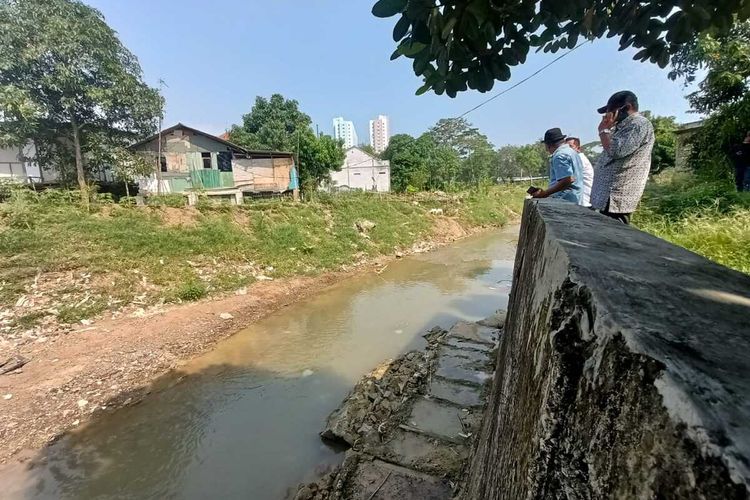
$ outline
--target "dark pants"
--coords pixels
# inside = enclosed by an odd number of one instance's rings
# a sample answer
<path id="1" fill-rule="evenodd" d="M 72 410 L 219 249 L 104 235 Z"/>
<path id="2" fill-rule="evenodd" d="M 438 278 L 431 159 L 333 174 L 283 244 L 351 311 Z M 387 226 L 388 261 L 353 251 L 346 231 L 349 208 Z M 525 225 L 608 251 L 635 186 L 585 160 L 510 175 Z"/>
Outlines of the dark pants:
<path id="1" fill-rule="evenodd" d="M 621 222 L 624 224 L 628 225 L 630 224 L 630 220 L 632 213 L 614 213 L 609 211 L 609 203 L 608 201 L 606 208 L 599 212 L 608 217 L 612 218 Z"/>
<path id="2" fill-rule="evenodd" d="M 750 191 L 750 168 L 744 166 L 735 166 L 735 181 L 737 192 Z"/>

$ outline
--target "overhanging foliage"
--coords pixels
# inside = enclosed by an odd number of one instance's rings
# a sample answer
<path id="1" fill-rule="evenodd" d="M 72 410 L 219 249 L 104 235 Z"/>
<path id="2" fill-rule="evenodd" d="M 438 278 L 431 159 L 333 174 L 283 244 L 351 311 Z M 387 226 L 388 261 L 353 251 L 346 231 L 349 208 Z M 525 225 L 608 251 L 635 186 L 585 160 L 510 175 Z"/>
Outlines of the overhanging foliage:
<path id="1" fill-rule="evenodd" d="M 727 33 L 736 15 L 742 20 L 750 17 L 750 3 L 746 0 L 666 0 L 657 2 L 605 0 L 378 0 L 371 11 L 378 17 L 400 16 L 393 30 L 393 40 L 400 43 L 391 58 L 403 56 L 413 59 L 413 71 L 426 82 L 416 93 L 421 94 L 431 89 L 438 94 L 446 93 L 452 97 L 470 88 L 484 92 L 492 89 L 496 80 L 507 81 L 511 75 L 511 67 L 524 63 L 531 48 L 548 52 L 574 48 L 580 41 L 605 37 L 619 37 L 621 50 L 632 46 L 641 50 L 634 56 L 636 60 L 654 62 L 665 68 L 669 63 L 670 56 L 697 34 L 708 31 Z"/>

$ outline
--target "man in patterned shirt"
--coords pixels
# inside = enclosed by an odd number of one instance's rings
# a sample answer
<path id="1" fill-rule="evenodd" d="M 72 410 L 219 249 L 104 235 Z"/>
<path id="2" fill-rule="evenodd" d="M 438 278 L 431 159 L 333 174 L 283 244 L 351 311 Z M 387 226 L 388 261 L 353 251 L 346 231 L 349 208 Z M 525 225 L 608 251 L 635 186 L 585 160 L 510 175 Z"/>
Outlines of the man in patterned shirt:
<path id="1" fill-rule="evenodd" d="M 604 115 L 598 129 L 603 151 L 596 163 L 590 202 L 593 208 L 605 215 L 628 224 L 642 196 L 649 175 L 654 138 L 653 127 L 649 120 L 638 112 L 639 107 L 637 97 L 631 91 L 620 91 L 611 96 L 606 106 L 598 109 L 599 114 Z"/>

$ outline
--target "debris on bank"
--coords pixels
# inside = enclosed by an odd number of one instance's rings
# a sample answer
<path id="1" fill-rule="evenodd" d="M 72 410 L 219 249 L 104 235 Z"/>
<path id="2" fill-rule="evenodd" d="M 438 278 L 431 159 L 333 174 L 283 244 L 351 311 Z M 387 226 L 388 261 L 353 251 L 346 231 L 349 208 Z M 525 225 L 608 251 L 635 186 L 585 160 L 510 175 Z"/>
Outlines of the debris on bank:
<path id="1" fill-rule="evenodd" d="M 460 490 L 462 473 L 466 466 L 473 439 L 479 428 L 494 367 L 497 345 L 505 315 L 500 312 L 478 323 L 459 322 L 448 331 L 436 326 L 425 335 L 428 344 L 424 351 L 412 351 L 394 360 L 383 363 L 361 380 L 338 408 L 329 417 L 320 437 L 349 447 L 344 460 L 340 466 L 314 483 L 301 485 L 291 498 L 295 500 L 368 500 L 394 498 L 406 499 L 450 499 Z"/>

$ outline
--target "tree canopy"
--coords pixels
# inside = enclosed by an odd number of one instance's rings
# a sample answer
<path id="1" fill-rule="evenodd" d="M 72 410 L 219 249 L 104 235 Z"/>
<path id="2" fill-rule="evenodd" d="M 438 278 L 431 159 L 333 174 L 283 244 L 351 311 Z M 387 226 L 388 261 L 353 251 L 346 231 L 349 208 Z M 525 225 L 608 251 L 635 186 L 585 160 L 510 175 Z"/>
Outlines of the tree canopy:
<path id="1" fill-rule="evenodd" d="M 87 171 L 97 168 L 96 160 L 107 156 L 107 150 L 152 133 L 156 127 L 155 118 L 160 115 L 163 103 L 158 91 L 144 83 L 137 58 L 123 46 L 100 12 L 76 0 L 0 0 L 0 135 L 0 143 L 7 145 L 21 145 L 33 140 L 40 160 L 49 162 L 61 169 L 74 162 L 79 186 L 85 192 Z"/>
<path id="2" fill-rule="evenodd" d="M 541 143 L 518 146 L 510 145 L 501 147 L 497 152 L 497 162 L 496 177 L 502 179 L 509 179 L 514 177 L 537 176 L 543 176 L 548 175 L 548 155 Z"/>
<path id="3" fill-rule="evenodd" d="M 497 150 L 481 132 L 465 119 L 440 119 L 437 124 L 417 138 L 404 134 L 392 136 L 389 146 L 381 157 L 391 162 L 391 186 L 396 191 L 450 189 L 460 186 L 477 186 L 519 176 L 547 175 L 548 166 L 547 155 L 540 143 L 517 146 L 504 146 Z"/>
<path id="4" fill-rule="evenodd" d="M 669 167 L 675 167 L 676 137 L 677 125 L 675 117 L 655 116 L 648 111 L 644 111 L 644 115 L 650 120 L 654 128 L 655 141 L 652 152 L 651 173 L 658 173 Z"/>
<path id="5" fill-rule="evenodd" d="M 705 70 L 705 78 L 699 83 L 698 90 L 690 94 L 688 98 L 692 108 L 703 113 L 708 113 L 716 110 L 723 105 L 740 100 L 748 91 L 748 85 L 750 77 L 750 22 L 746 21 L 733 26 L 729 33 L 722 35 L 703 34 L 682 47 L 672 58 L 672 69 L 669 75 L 671 79 L 683 79 L 687 85 L 694 82 L 701 70 Z"/>
<path id="6" fill-rule="evenodd" d="M 705 33 L 685 46 L 673 57 L 670 78 L 683 79 L 687 86 L 703 76 L 698 85 L 698 90 L 687 96 L 692 108 L 708 115 L 703 124 L 689 139 L 692 144 L 689 165 L 700 174 L 710 178 L 729 177 L 731 171 L 727 155 L 730 148 L 743 140 L 750 126 L 750 42 L 750 21 L 736 22 L 726 34 Z"/>
<path id="7" fill-rule="evenodd" d="M 470 88 L 484 92 L 492 89 L 496 80 L 507 81 L 511 75 L 511 67 L 524 63 L 531 48 L 548 52 L 574 48 L 582 40 L 618 36 L 621 49 L 632 47 L 640 49 L 633 58 L 642 61 L 650 61 L 666 68 L 672 55 L 697 34 L 706 32 L 725 33 L 729 31 L 736 16 L 743 20 L 750 18 L 750 4 L 745 0 L 667 0 L 656 2 L 607 0 L 456 0 L 448 2 L 437 0 L 377 0 L 372 9 L 373 15 L 384 18 L 398 16 L 393 32 L 393 40 L 399 43 L 391 58 L 404 56 L 413 60 L 413 71 L 425 81 L 418 94 L 431 90 L 438 94 L 446 93 L 452 97 Z"/>
<path id="8" fill-rule="evenodd" d="M 267 149 L 279 151 L 293 152 L 297 156 L 300 179 L 302 186 L 313 190 L 329 177 L 331 170 L 337 171 L 342 168 L 345 156 L 341 142 L 325 135 L 316 136 L 312 130 L 310 117 L 299 109 L 299 104 L 296 100 L 284 98 L 281 94 L 274 94 L 268 99 L 258 96 L 250 112 L 244 115 L 242 125 L 232 125 L 229 133 L 231 142 L 252 149 Z"/>
<path id="9" fill-rule="evenodd" d="M 292 99 L 285 99 L 281 94 L 274 94 L 268 99 L 261 96 L 257 96 L 251 111 L 243 116 L 241 125 L 233 125 L 230 131 L 230 136 L 235 143 L 254 149 L 270 149 L 278 151 L 296 151 L 297 143 L 297 132 L 308 133 L 312 122 L 308 115 L 299 110 L 299 102 Z"/>

